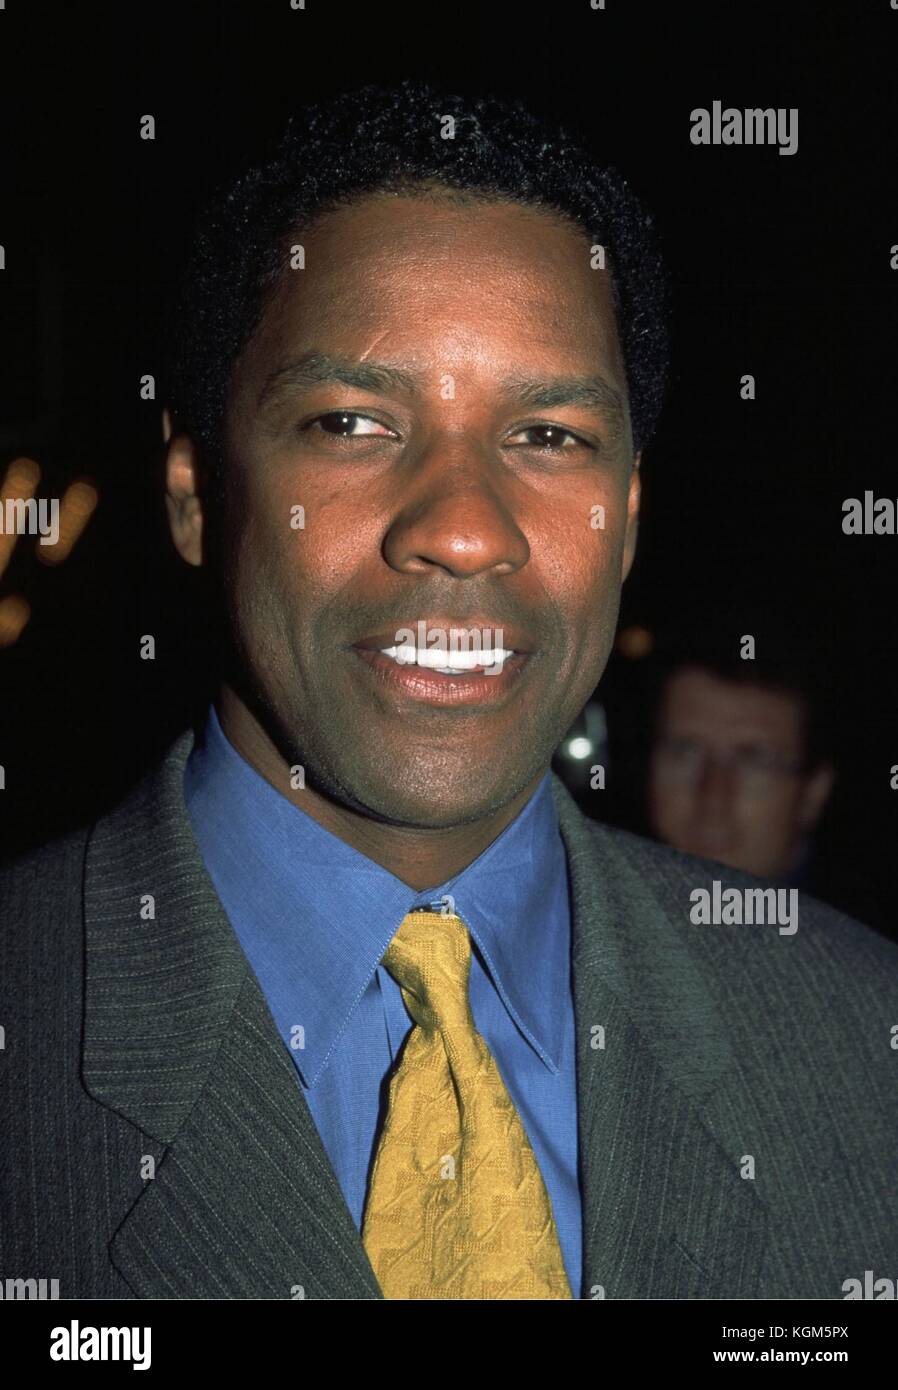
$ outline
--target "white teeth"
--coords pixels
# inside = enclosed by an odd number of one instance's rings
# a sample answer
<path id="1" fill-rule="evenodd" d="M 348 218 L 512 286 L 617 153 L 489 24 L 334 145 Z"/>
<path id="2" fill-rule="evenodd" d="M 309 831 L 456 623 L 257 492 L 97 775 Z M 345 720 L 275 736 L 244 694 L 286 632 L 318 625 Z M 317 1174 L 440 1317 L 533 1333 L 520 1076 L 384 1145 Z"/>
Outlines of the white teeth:
<path id="1" fill-rule="evenodd" d="M 389 657 L 399 664 L 414 664 L 431 669 L 443 674 L 453 674 L 464 671 L 470 671 L 478 667 L 493 667 L 503 663 L 514 655 L 514 651 L 502 648 L 473 651 L 444 651 L 437 648 L 418 649 L 410 644 L 381 649 L 382 654 Z"/>

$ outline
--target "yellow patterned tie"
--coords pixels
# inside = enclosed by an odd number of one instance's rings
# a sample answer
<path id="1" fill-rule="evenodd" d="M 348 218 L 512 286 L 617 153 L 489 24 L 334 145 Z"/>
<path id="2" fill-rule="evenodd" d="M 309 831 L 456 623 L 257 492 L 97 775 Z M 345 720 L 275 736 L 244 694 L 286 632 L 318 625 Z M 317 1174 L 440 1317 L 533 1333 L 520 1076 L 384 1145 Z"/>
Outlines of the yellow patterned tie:
<path id="1" fill-rule="evenodd" d="M 389 1107 L 374 1163 L 361 1237 L 386 1299 L 571 1299 L 549 1197 L 524 1127 L 483 1037 L 476 1031 L 468 996 L 471 944 L 466 924 L 456 915 L 413 910 L 403 920 L 382 962 L 398 983 L 414 1023 L 390 1084 Z"/>

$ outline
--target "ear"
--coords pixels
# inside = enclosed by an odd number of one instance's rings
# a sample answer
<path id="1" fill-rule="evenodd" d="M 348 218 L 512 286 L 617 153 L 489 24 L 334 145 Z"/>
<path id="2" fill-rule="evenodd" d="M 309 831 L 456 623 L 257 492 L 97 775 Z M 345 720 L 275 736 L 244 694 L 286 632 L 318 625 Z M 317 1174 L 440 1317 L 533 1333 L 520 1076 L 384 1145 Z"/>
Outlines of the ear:
<path id="1" fill-rule="evenodd" d="M 198 566 L 202 564 L 202 546 L 203 514 L 200 485 L 201 473 L 197 448 L 188 435 L 172 431 L 170 419 L 165 411 L 163 428 L 168 431 L 166 467 L 166 506 L 172 538 L 175 546 L 182 558 L 191 565 Z"/>
<path id="2" fill-rule="evenodd" d="M 832 790 L 835 778 L 835 770 L 832 763 L 826 761 L 806 778 L 799 807 L 799 822 L 803 831 L 811 831 L 821 816 Z"/>
<path id="3" fill-rule="evenodd" d="M 627 517 L 621 571 L 621 583 L 627 578 L 633 562 L 637 540 L 639 511 L 641 491 L 641 476 L 639 471 L 641 460 L 641 454 L 636 454 L 633 461 L 628 494 Z"/>

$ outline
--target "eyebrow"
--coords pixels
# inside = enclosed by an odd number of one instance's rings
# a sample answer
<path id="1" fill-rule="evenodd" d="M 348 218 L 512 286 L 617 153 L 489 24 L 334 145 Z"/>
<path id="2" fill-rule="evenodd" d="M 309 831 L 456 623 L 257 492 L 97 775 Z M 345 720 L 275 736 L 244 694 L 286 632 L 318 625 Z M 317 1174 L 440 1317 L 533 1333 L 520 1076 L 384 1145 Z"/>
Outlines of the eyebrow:
<path id="1" fill-rule="evenodd" d="M 416 398 L 420 393 L 421 376 L 387 364 L 355 361 L 336 355 L 311 351 L 279 368 L 268 377 L 259 395 L 257 404 L 260 409 L 287 392 L 322 383 L 337 383 L 373 393 L 399 391 Z M 602 375 L 541 378 L 510 377 L 499 383 L 503 395 L 536 409 L 546 409 L 566 405 L 578 405 L 600 410 L 617 418 L 623 423 L 625 403 L 622 393 Z"/>

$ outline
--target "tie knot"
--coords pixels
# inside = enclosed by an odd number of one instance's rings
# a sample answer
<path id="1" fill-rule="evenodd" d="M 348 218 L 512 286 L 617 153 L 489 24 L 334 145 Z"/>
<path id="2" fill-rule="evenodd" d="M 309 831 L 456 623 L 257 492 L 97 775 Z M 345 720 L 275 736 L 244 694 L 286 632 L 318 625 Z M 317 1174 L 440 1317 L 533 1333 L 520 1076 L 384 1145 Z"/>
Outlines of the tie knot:
<path id="1" fill-rule="evenodd" d="M 383 958 L 383 964 L 400 986 L 407 1006 L 416 1022 L 427 1031 L 444 1030 L 448 1026 L 473 1027 L 468 994 L 471 947 L 468 929 L 458 915 L 424 911 L 411 911 L 402 921 Z"/>

